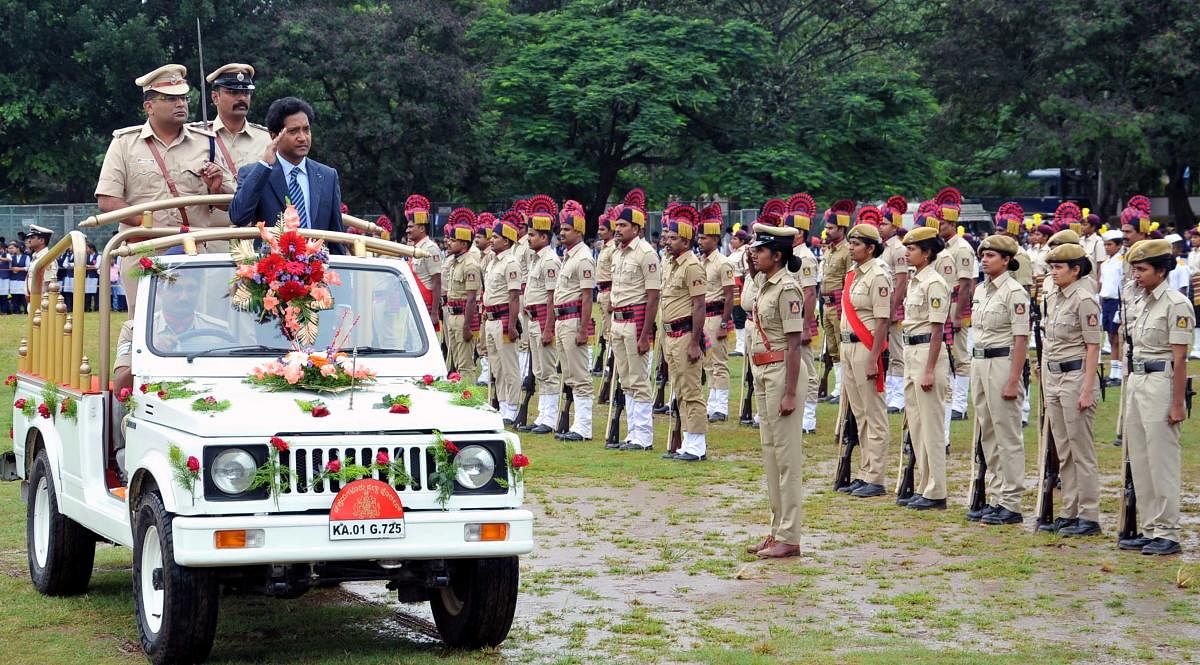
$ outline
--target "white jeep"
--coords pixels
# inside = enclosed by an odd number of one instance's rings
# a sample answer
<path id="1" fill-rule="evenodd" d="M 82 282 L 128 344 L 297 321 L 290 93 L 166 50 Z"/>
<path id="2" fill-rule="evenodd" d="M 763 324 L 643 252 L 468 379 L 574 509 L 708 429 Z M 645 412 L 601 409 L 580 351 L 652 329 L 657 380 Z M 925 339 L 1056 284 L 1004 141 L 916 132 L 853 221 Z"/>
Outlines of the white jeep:
<path id="1" fill-rule="evenodd" d="M 315 349 L 328 348 L 339 330 L 352 364 L 375 372 L 376 381 L 334 394 L 266 391 L 245 379 L 291 349 L 276 324 L 230 306 L 230 284 L 235 268 L 229 254 L 182 254 L 157 258 L 173 277 L 146 275 L 139 282 L 129 355 L 133 380 L 132 399 L 120 404 L 104 357 L 97 375 L 80 351 L 84 335 L 100 336 L 102 357 L 111 354 L 107 284 L 101 291 L 100 331 L 85 332 L 82 320 L 71 321 L 54 300 L 62 298 L 50 284 L 43 311 L 36 295 L 14 393 L 14 451 L 4 456 L 0 476 L 19 481 L 28 504 L 27 543 L 33 586 L 48 596 L 81 593 L 89 586 L 97 540 L 133 549 L 133 591 L 142 646 L 153 663 L 204 661 L 214 640 L 220 588 L 296 597 L 314 586 L 361 580 L 385 580 L 401 602 L 429 602 L 436 625 L 448 646 L 468 648 L 497 645 L 506 638 L 514 615 L 518 586 L 518 556 L 533 551 L 532 514 L 524 508 L 520 469 L 509 468 L 521 444 L 491 408 L 453 405 L 459 395 L 425 387 L 419 377 L 445 375 L 446 365 L 412 275 L 398 260 L 365 255 L 412 248 L 360 236 L 307 231 L 355 251 L 330 258 L 343 283 L 332 292 L 336 307 L 322 313 Z M 183 243 L 170 230 L 136 228 L 119 234 L 102 253 L 101 275 L 114 257 Z M 369 480 L 329 479 L 330 463 L 370 467 L 381 452 L 404 470 L 397 477 L 375 468 Z M 444 437 L 458 447 L 452 493 L 436 486 L 437 451 Z M 249 237 L 255 230 L 199 231 L 187 242 Z M 56 245 L 38 265 L 43 267 L 84 238 L 76 231 Z M 408 413 L 393 413 L 383 397 L 408 394 Z M 304 410 L 300 402 L 323 402 L 322 418 Z M 272 482 L 253 486 L 266 467 Z M 286 451 L 271 447 L 274 436 L 288 443 Z M 357 506 L 331 508 L 341 497 Z"/>

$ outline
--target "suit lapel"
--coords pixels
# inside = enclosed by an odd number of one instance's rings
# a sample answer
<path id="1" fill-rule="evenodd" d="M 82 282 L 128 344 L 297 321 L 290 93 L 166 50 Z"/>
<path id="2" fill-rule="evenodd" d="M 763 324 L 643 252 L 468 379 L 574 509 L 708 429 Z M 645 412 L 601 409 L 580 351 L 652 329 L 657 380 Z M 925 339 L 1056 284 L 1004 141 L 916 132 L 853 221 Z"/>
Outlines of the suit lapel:
<path id="1" fill-rule="evenodd" d="M 309 197 L 311 200 L 307 202 L 308 208 L 310 227 L 316 229 L 318 228 L 325 229 L 327 226 L 320 226 L 318 222 L 321 218 L 319 208 L 320 203 L 324 197 L 322 195 L 324 187 L 323 175 L 315 162 L 308 160 L 309 192 Z"/>
<path id="2" fill-rule="evenodd" d="M 277 160 L 272 169 L 270 176 L 270 183 L 277 196 L 280 203 L 280 210 L 284 210 L 287 193 L 287 188 L 283 172 L 282 166 Z M 274 223 L 273 219 L 270 223 Z"/>

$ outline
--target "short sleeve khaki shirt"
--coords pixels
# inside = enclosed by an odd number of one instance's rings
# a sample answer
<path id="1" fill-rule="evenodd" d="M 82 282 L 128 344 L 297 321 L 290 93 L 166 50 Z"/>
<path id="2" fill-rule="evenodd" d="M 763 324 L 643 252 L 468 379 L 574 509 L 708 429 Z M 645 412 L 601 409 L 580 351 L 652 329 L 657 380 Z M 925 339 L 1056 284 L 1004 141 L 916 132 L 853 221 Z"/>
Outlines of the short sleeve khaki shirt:
<path id="1" fill-rule="evenodd" d="M 539 305 L 548 303 L 548 291 L 556 290 L 561 264 L 553 248 L 549 245 L 536 252 L 530 266 L 525 294 L 525 305 Z"/>
<path id="2" fill-rule="evenodd" d="M 580 242 L 565 252 L 565 259 L 562 263 L 555 292 L 555 304 L 562 304 L 578 302 L 586 290 L 588 296 L 585 300 L 585 308 L 590 302 L 590 293 L 595 284 L 595 264 L 590 251 L 585 242 Z"/>
<path id="3" fill-rule="evenodd" d="M 755 278 L 758 290 L 754 305 L 754 330 L 748 333 L 753 341 L 752 348 L 755 353 L 768 351 L 763 341 L 764 336 L 770 344 L 770 350 L 782 350 L 787 348 L 787 333 L 801 333 L 804 327 L 803 308 L 803 294 L 798 286 L 785 269 L 780 269 L 768 279 L 764 273 L 759 273 Z"/>
<path id="4" fill-rule="evenodd" d="M 611 303 L 613 307 L 620 307 L 647 302 L 647 290 L 662 290 L 662 276 L 658 253 L 640 236 L 623 249 L 618 246 L 613 255 L 613 284 Z"/>
<path id="5" fill-rule="evenodd" d="M 668 276 L 662 286 L 662 321 L 667 322 L 686 317 L 690 317 L 692 313 L 692 298 L 696 296 L 704 296 L 706 291 L 706 281 L 703 267 L 694 252 L 686 251 L 678 257 L 669 257 L 666 262 L 669 267 Z"/>
<path id="6" fill-rule="evenodd" d="M 1134 340 L 1134 357 L 1140 359 L 1158 359 L 1169 360 L 1173 358 L 1172 344 L 1191 345 L 1195 325 L 1195 313 L 1192 305 L 1184 295 L 1171 287 L 1165 279 L 1156 289 L 1142 297 L 1142 302 L 1131 328 L 1131 335 Z"/>
<path id="7" fill-rule="evenodd" d="M 809 287 L 816 287 L 818 284 L 818 263 L 815 256 L 807 245 L 800 245 L 794 248 L 795 256 L 799 259 L 800 265 L 799 269 L 791 275 L 798 285 L 802 290 Z"/>
<path id="8" fill-rule="evenodd" d="M 850 304 L 868 330 L 873 331 L 877 319 L 890 319 L 892 283 L 891 279 L 879 259 L 872 259 L 854 268 L 855 275 L 849 291 Z M 844 301 L 840 327 L 847 332 L 852 332 Z"/>
<path id="9" fill-rule="evenodd" d="M 821 293 L 826 294 L 841 290 L 844 284 L 845 274 L 849 270 L 850 262 L 847 242 L 843 240 L 828 250 L 824 255 L 822 261 L 823 274 L 821 281 Z"/>
<path id="10" fill-rule="evenodd" d="M 725 301 L 725 288 L 735 284 L 733 268 L 727 257 L 723 256 L 719 251 L 714 250 L 699 260 L 704 271 L 706 288 L 705 300 L 710 303 L 721 302 Z"/>
<path id="11" fill-rule="evenodd" d="M 986 279 L 974 293 L 972 323 L 976 348 L 987 348 L 1010 347 L 1014 345 L 1014 337 L 1021 336 L 1028 338 L 1030 330 L 1030 300 L 1027 292 L 1010 273 L 1006 272 L 994 279 Z"/>
<path id="12" fill-rule="evenodd" d="M 473 291 L 478 292 L 481 286 L 482 278 L 478 259 L 469 252 L 450 257 L 446 262 L 450 267 L 448 275 L 447 294 L 448 299 L 458 300 L 466 298 L 469 292 Z"/>
<path id="13" fill-rule="evenodd" d="M 1057 290 L 1047 297 L 1047 311 L 1044 340 L 1046 348 L 1046 360 L 1053 362 L 1061 362 L 1082 358 L 1086 351 L 1086 344 L 1102 344 L 1104 335 L 1101 325 L 1099 305 L 1080 279 L 1064 289 Z"/>
<path id="14" fill-rule="evenodd" d="M 949 302 L 950 290 L 945 281 L 934 266 L 930 263 L 914 274 L 909 283 L 904 304 L 905 308 L 904 333 L 908 335 L 930 334 L 934 324 L 944 324 L 949 316 Z"/>
<path id="15" fill-rule="evenodd" d="M 430 237 L 426 237 L 416 244 L 416 248 L 425 250 L 429 253 L 428 257 L 412 259 L 411 264 L 414 273 L 421 282 L 429 289 L 432 285 L 432 277 L 436 275 L 440 276 L 442 273 L 443 257 L 441 249 Z"/>
<path id="16" fill-rule="evenodd" d="M 484 277 L 484 305 L 492 306 L 509 303 L 509 291 L 515 290 L 519 291 L 521 287 L 521 279 L 520 268 L 512 250 L 510 249 L 497 255 L 487 270 Z"/>

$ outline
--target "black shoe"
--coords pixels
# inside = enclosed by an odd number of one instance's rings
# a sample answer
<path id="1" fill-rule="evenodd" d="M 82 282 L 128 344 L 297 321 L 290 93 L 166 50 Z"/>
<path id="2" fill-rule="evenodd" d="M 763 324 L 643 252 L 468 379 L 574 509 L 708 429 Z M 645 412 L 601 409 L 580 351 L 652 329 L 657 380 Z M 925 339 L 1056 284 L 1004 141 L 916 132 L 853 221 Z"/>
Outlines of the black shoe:
<path id="1" fill-rule="evenodd" d="M 953 409 L 951 416 L 951 421 L 963 421 L 968 419 L 965 413 Z"/>
<path id="2" fill-rule="evenodd" d="M 649 451 L 653 449 L 653 445 L 643 447 L 635 443 L 631 442 L 622 443 L 619 449 L 623 451 Z"/>
<path id="3" fill-rule="evenodd" d="M 653 413 L 658 415 L 671 414 L 670 406 L 663 405 L 665 406 L 657 407 L 653 408 Z"/>
<path id="4" fill-rule="evenodd" d="M 1099 524 L 1094 521 L 1083 519 L 1078 519 L 1074 525 L 1061 528 L 1058 533 L 1064 536 L 1086 536 L 1101 535 L 1101 529 Z"/>
<path id="5" fill-rule="evenodd" d="M 1023 515 L 1003 507 L 999 507 L 988 514 L 981 517 L 981 523 L 991 525 L 997 525 L 1018 524 L 1023 522 Z"/>
<path id="6" fill-rule="evenodd" d="M 615 450 L 619 450 L 622 444 L 623 443 L 617 442 L 605 442 L 605 449 Z"/>
<path id="7" fill-rule="evenodd" d="M 479 380 L 475 381 L 475 386 L 480 387 L 485 387 L 489 384 L 487 382 Z"/>
<path id="8" fill-rule="evenodd" d="M 870 498 L 884 495 L 885 491 L 882 485 L 864 482 L 860 487 L 851 492 L 852 496 L 860 498 Z"/>
<path id="9" fill-rule="evenodd" d="M 1119 539 L 1118 544 L 1119 550 L 1140 551 L 1155 540 L 1147 537 L 1139 532 L 1135 537 L 1131 538 Z"/>
<path id="10" fill-rule="evenodd" d="M 516 432 L 528 433 L 532 431 L 535 426 L 530 424 L 526 424 L 515 427 Z"/>
<path id="11" fill-rule="evenodd" d="M 1066 518 L 1061 517 L 1053 519 L 1055 520 L 1051 523 L 1041 524 L 1038 525 L 1038 530 L 1043 532 L 1058 533 L 1062 528 L 1072 527 L 1076 525 L 1078 518 Z"/>
<path id="12" fill-rule="evenodd" d="M 840 396 L 831 396 L 825 399 L 826 403 L 836 405 L 840 403 Z"/>
<path id="13" fill-rule="evenodd" d="M 1113 446 L 1118 447 L 1122 447 L 1123 444 L 1122 437 L 1119 433 L 1113 442 Z"/>
<path id="14" fill-rule="evenodd" d="M 1106 387 L 1120 387 L 1122 384 L 1122 379 L 1110 377 L 1106 381 Z"/>
<path id="15" fill-rule="evenodd" d="M 702 461 L 706 460 L 706 455 L 698 456 L 688 453 L 679 453 L 674 456 L 675 461 L 692 462 Z"/>
<path id="16" fill-rule="evenodd" d="M 945 498 L 937 500 L 929 499 L 922 496 L 918 499 L 914 499 L 907 504 L 907 508 L 923 511 L 933 509 L 944 510 L 947 506 L 947 502 Z"/>
<path id="17" fill-rule="evenodd" d="M 745 355 L 741 352 L 735 350 L 728 355 L 731 357 L 742 357 Z"/>
<path id="18" fill-rule="evenodd" d="M 674 460 L 677 454 L 677 452 L 667 451 L 661 455 L 661 459 Z"/>
<path id="19" fill-rule="evenodd" d="M 570 441 L 574 442 L 591 440 L 591 437 L 585 437 L 573 431 L 569 431 L 560 435 L 556 435 L 556 438 L 563 441 Z"/>
<path id="20" fill-rule="evenodd" d="M 1022 427 L 1028 427 L 1029 423 L 1029 421 L 1027 420 L 1023 420 L 1022 423 Z"/>
<path id="21" fill-rule="evenodd" d="M 966 514 L 966 520 L 975 522 L 980 521 L 983 516 L 988 515 L 997 510 L 997 507 L 986 504 L 977 510 L 968 510 Z"/>
<path id="22" fill-rule="evenodd" d="M 849 494 L 858 489 L 866 483 L 859 479 L 854 479 L 849 484 L 834 489 L 837 490 L 836 491 Z"/>
<path id="23" fill-rule="evenodd" d="M 810 428 L 812 429 L 803 429 L 802 432 L 804 434 L 815 434 L 816 430 L 815 428 Z"/>
<path id="24" fill-rule="evenodd" d="M 1181 552 L 1181 548 L 1178 542 L 1163 538 L 1155 538 L 1152 542 L 1148 544 L 1141 550 L 1143 555 L 1171 555 Z"/>
<path id="25" fill-rule="evenodd" d="M 511 419 L 506 418 L 502 420 L 505 427 L 509 427 L 513 426 L 513 420 Z"/>
<path id="26" fill-rule="evenodd" d="M 911 502 L 916 499 L 921 498 L 921 494 L 913 494 L 906 498 L 896 498 L 896 505 L 901 506 L 907 506 Z"/>
<path id="27" fill-rule="evenodd" d="M 712 423 L 714 422 L 727 421 L 727 414 L 718 412 L 713 414 L 708 417 L 708 422 Z"/>
<path id="28" fill-rule="evenodd" d="M 554 428 L 544 425 L 536 425 L 529 430 L 532 434 L 547 434 L 555 432 Z"/>

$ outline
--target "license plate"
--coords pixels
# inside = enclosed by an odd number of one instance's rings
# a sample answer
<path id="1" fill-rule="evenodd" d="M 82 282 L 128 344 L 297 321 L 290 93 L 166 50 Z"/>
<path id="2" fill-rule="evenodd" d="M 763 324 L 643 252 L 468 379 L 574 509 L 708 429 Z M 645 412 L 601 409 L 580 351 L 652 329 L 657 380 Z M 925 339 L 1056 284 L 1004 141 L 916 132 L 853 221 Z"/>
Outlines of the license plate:
<path id="1" fill-rule="evenodd" d="M 398 519 L 343 520 L 329 522 L 329 540 L 372 539 L 404 538 L 406 534 L 405 522 L 403 518 Z"/>

